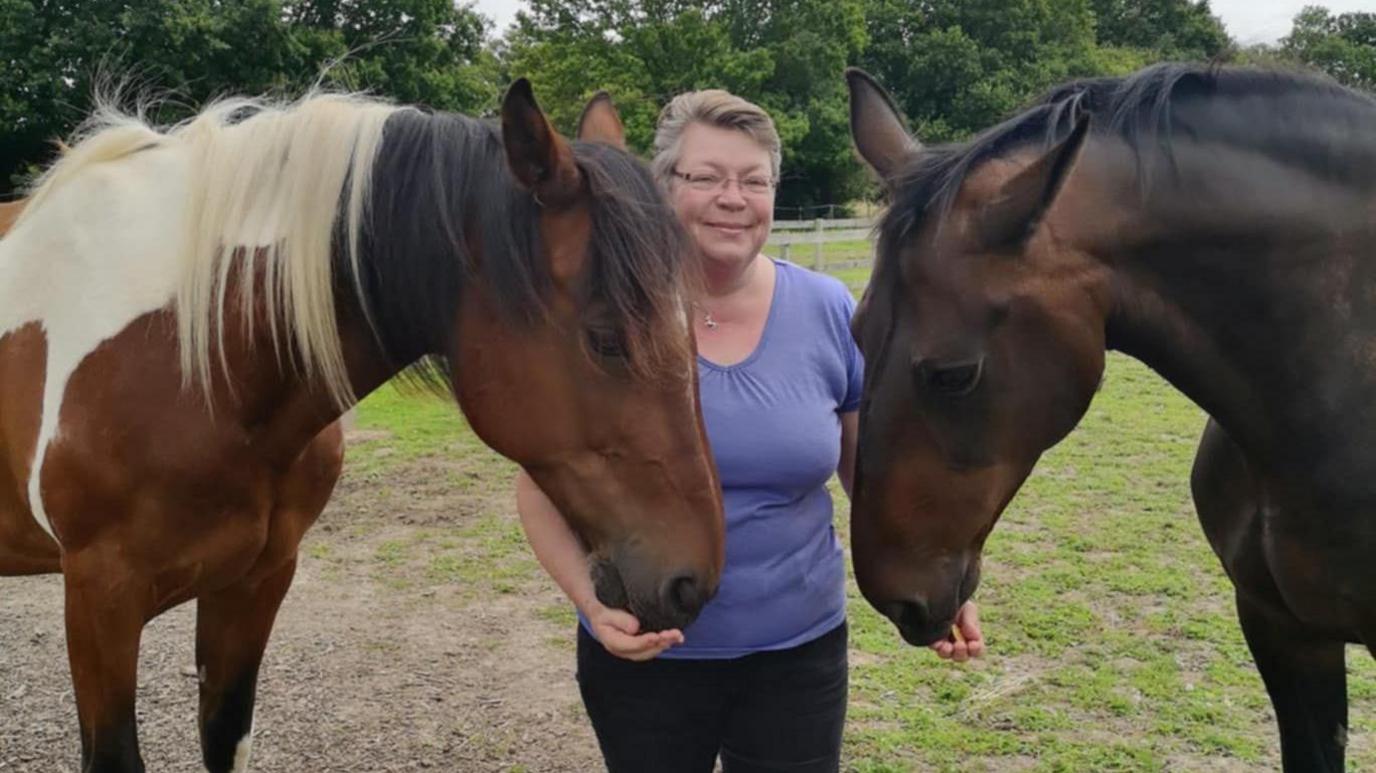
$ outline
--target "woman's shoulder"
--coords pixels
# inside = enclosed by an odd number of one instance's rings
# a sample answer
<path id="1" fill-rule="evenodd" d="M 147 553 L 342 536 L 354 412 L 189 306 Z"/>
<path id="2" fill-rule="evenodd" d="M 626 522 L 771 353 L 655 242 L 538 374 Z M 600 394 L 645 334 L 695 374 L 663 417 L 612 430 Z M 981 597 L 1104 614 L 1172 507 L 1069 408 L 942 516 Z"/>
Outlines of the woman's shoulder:
<path id="1" fill-rule="evenodd" d="M 772 259 L 780 273 L 786 275 L 790 284 L 801 289 L 802 295 L 832 308 L 839 308 L 849 314 L 856 303 L 848 288 L 839 278 L 812 270 L 786 260 Z"/>

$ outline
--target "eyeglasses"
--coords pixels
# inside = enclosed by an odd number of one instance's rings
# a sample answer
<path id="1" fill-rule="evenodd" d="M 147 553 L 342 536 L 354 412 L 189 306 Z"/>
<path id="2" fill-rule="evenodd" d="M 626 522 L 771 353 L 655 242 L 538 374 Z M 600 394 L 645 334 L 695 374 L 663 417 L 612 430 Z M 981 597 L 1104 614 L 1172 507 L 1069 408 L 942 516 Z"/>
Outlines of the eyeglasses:
<path id="1" fill-rule="evenodd" d="M 776 184 L 772 178 L 761 175 L 751 175 L 741 178 L 727 177 L 714 172 L 701 172 L 685 173 L 672 168 L 671 173 L 676 177 L 682 180 L 692 189 L 704 192 L 712 192 L 726 189 L 729 184 L 734 181 L 743 193 L 757 196 L 771 194 Z"/>

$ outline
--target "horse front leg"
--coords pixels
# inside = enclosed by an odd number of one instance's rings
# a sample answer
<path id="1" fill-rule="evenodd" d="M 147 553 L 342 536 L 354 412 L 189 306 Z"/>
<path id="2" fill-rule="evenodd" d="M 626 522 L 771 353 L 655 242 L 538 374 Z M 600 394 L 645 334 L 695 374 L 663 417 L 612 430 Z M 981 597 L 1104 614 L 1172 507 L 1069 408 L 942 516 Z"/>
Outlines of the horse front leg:
<path id="1" fill-rule="evenodd" d="M 1342 772 L 1347 729 L 1347 704 L 1343 642 L 1320 638 L 1289 614 L 1266 559 L 1260 485 L 1244 453 L 1220 425 L 1210 419 L 1202 436 L 1191 479 L 1193 497 L 1203 530 L 1235 586 L 1239 621 L 1274 707 L 1280 731 L 1283 763 L 1286 773 L 1305 771 Z"/>
<path id="2" fill-rule="evenodd" d="M 1280 730 L 1283 767 L 1286 773 L 1339 773 L 1343 771 L 1348 728 L 1344 642 L 1314 638 L 1296 621 L 1277 620 L 1272 613 L 1238 593 L 1238 612 L 1243 631 L 1273 704 Z"/>
<path id="3" fill-rule="evenodd" d="M 139 752 L 135 711 L 136 677 L 141 631 L 152 613 L 152 585 L 110 561 L 64 556 L 65 616 L 68 651 L 81 734 L 83 773 L 142 773 L 145 768 Z"/>
<path id="4" fill-rule="evenodd" d="M 325 507 L 342 470 L 343 438 L 341 425 L 336 421 L 317 435 L 278 482 L 276 502 L 269 521 L 269 537 L 260 554 L 258 564 L 242 581 L 211 594 L 202 594 L 198 603 L 196 656 L 200 678 L 200 726 L 203 760 L 210 773 L 242 773 L 248 769 L 258 671 L 277 613 L 294 577 L 300 541 Z"/>
<path id="5" fill-rule="evenodd" d="M 201 596 L 198 602 L 196 656 L 200 681 L 200 733 L 204 764 L 211 773 L 241 773 L 247 770 L 252 739 L 253 715 L 259 669 L 277 612 L 293 578 L 297 561 L 292 560 L 261 580 L 253 583 L 242 583 L 214 593 Z"/>

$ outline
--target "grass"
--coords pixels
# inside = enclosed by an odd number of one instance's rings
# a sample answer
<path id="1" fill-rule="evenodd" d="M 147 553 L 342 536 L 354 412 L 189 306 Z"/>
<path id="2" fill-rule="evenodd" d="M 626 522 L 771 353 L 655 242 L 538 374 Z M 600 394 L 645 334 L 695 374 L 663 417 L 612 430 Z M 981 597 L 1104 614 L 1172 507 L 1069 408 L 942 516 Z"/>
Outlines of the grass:
<path id="1" fill-rule="evenodd" d="M 838 277 L 856 294 L 863 289 L 870 274 L 870 262 L 872 258 L 872 247 L 869 241 L 854 241 L 822 244 L 822 264 L 828 272 Z M 817 268 L 814 247 L 807 245 L 794 245 L 790 250 L 788 258 L 792 262 L 811 268 Z M 765 254 L 776 258 L 781 256 L 781 247 L 769 244 L 764 250 Z"/>
<path id="2" fill-rule="evenodd" d="M 484 468 L 508 465 L 489 451 L 465 424 L 453 401 L 414 388 L 389 385 L 372 393 L 359 407 L 355 415 L 356 438 L 351 444 L 347 455 L 350 475 L 373 477 L 399 465 L 430 456 L 462 456 L 470 466 L 477 465 L 466 478 L 479 479 Z M 465 486 L 464 480 L 456 480 L 456 485 Z"/>
<path id="3" fill-rule="evenodd" d="M 984 770 L 1081 771 L 1242 770 L 1279 766 L 1278 747 L 1270 705 L 1234 618 L 1231 587 L 1201 534 L 1188 496 L 1188 472 L 1204 418 L 1200 411 L 1139 363 L 1111 354 L 1103 388 L 1075 433 L 1046 455 L 1003 517 L 987 545 L 980 601 L 991 652 L 982 661 L 962 667 L 940 662 L 931 652 L 905 646 L 889 624 L 863 602 L 851 581 L 852 687 L 845 750 L 847 771 Z M 480 445 L 447 402 L 383 389 L 361 404 L 357 418 L 364 440 L 349 451 L 349 473 L 385 482 L 387 470 L 408 460 L 440 458 L 462 462 L 453 482 L 484 502 L 509 502 L 510 466 Z M 373 558 L 380 568 L 409 567 L 410 583 L 459 584 L 480 594 L 518 593 L 546 582 L 505 503 L 453 534 L 430 530 L 380 543 Z M 1376 769 L 1376 668 L 1365 650 L 1349 650 L 1350 770 Z M 542 608 L 532 614 L 567 631 L 572 619 L 568 608 Z M 855 291 L 864 285 L 866 268 L 837 271 Z M 838 530 L 846 536 L 846 503 L 838 492 Z M 572 639 L 553 636 L 546 645 L 565 648 L 571 663 Z M 828 245 L 828 257 L 849 255 L 845 245 Z"/>

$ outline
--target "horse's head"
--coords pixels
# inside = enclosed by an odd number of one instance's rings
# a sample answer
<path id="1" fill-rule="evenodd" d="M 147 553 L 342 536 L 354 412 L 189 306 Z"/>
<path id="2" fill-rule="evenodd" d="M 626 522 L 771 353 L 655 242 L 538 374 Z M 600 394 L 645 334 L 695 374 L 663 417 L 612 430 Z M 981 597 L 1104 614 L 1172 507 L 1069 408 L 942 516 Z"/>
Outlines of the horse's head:
<path id="1" fill-rule="evenodd" d="M 978 584 L 981 551 L 987 535 L 1042 453 L 1068 433 L 1084 414 L 1103 372 L 1107 295 L 1105 275 L 1089 258 L 1058 239 L 1058 224 L 1071 192 L 1065 185 L 1086 136 L 1087 121 L 1076 122 L 1065 137 L 1046 150 L 1032 143 L 961 164 L 972 146 L 927 150 L 911 139 L 888 96 L 866 74 L 850 71 L 852 134 L 859 152 L 889 187 L 890 209 L 881 223 L 875 274 L 855 316 L 852 329 L 867 361 L 852 528 L 854 562 L 860 589 L 872 605 L 891 619 L 910 643 L 925 644 L 947 635 L 957 610 Z"/>
<path id="2" fill-rule="evenodd" d="M 543 297 L 540 314 L 528 324 L 513 324 L 478 282 L 465 290 L 452 359 L 456 393 L 477 434 L 491 447 L 522 465 L 560 510 L 593 556 L 592 572 L 600 601 L 636 613 L 646 630 L 686 626 L 716 589 L 723 561 L 723 519 L 719 485 L 703 429 L 697 393 L 695 350 L 685 311 L 685 241 L 675 216 L 643 164 L 626 152 L 620 121 L 609 100 L 601 94 L 585 109 L 576 144 L 561 138 L 542 114 L 523 80 L 508 91 L 500 119 L 509 172 L 536 202 L 530 226 L 538 232 L 532 270 Z M 476 246 L 477 260 L 503 260 L 509 257 Z"/>

